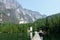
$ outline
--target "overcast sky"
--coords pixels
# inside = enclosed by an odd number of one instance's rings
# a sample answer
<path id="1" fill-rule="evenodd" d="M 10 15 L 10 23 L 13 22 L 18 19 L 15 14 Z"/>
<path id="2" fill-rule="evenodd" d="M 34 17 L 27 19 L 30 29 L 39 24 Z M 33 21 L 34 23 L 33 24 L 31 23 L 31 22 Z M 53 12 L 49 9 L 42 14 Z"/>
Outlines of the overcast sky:
<path id="1" fill-rule="evenodd" d="M 22 6 L 23 8 L 30 9 L 31 10 L 40 12 L 41 14 L 50 15 L 55 14 L 60 12 L 60 0 L 17 0 Z"/>

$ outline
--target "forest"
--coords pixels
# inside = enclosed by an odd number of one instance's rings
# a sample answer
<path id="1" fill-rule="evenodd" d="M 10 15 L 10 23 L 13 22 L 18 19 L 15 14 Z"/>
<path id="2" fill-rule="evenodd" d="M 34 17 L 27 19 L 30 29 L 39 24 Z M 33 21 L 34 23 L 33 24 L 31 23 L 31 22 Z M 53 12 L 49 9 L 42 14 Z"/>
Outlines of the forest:
<path id="1" fill-rule="evenodd" d="M 39 28 L 42 28 L 43 31 L 46 33 L 44 34 L 44 38 L 46 38 L 44 40 L 59 40 L 60 38 L 59 38 L 60 36 L 59 36 L 59 33 L 60 33 L 60 13 L 54 15 L 48 16 L 46 18 L 43 18 L 43 19 L 39 19 L 36 21 L 32 23 L 27 23 L 27 24 L 13 24 L 13 23 L 9 23 L 10 22 L 0 23 L 0 34 L 1 34 L 1 38 L 0 39 L 2 38 L 2 40 L 3 40 L 4 37 L 5 37 L 3 33 L 5 33 L 6 36 L 8 37 L 9 33 L 11 36 L 9 36 L 9 38 L 12 37 L 11 40 L 13 40 L 14 39 L 15 40 L 14 38 L 15 36 L 19 37 L 17 39 L 19 39 L 20 36 L 22 37 L 23 35 L 26 35 L 24 36 L 25 39 L 28 40 L 29 38 L 28 38 L 29 34 L 28 34 L 29 27 L 32 26 L 33 27 L 33 33 L 34 31 L 39 31 Z M 12 37 L 12 35 L 15 35 L 14 37 Z M 22 35 L 18 34 L 21 33 Z M 7 35 L 6 33 L 8 33 Z M 17 35 L 15 35 L 16 33 Z M 23 38 L 22 39 L 20 38 L 22 40 Z M 19 36 L 19 35 L 21 35 Z M 5 39 L 7 39 L 5 38 Z M 17 35 L 18 35 L 18 36 Z M 4 37 L 3 37 L 4 36 Z M 51 36 L 52 36 L 52 37 Z M 13 38 L 13 39 L 12 38 Z"/>

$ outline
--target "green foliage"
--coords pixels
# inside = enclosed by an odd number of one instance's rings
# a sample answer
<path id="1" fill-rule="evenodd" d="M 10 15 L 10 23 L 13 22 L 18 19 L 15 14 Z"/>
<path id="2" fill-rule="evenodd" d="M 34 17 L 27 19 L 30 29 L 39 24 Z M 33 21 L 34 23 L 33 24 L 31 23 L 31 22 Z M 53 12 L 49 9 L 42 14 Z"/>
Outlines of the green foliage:
<path id="1" fill-rule="evenodd" d="M 49 31 L 54 33 L 55 31 L 56 33 L 60 31 L 60 13 L 55 15 L 54 15 L 46 17 L 47 18 L 36 20 L 38 21 L 34 22 L 34 29 L 35 27 L 37 31 L 39 27 L 40 29 L 40 27 L 44 30 L 48 30 L 46 31 L 51 30 Z"/>
<path id="2" fill-rule="evenodd" d="M 5 23 L 0 23 L 0 32 L 3 32 L 8 33 L 8 32 L 13 34 L 14 33 L 22 33 L 24 38 L 27 38 L 29 36 L 27 35 L 29 27 L 32 26 L 33 27 L 33 31 L 37 31 L 36 30 L 38 31 L 40 27 L 41 28 L 45 31 L 51 33 L 60 33 L 60 14 L 56 14 L 56 15 L 49 16 L 45 18 L 41 19 L 39 19 L 33 23 L 23 24 L 19 24 L 7 23 L 9 22 Z M 26 40 L 24 39 L 23 39 L 21 40 Z M 20 34 L 20 36 L 21 36 L 21 35 Z"/>
<path id="3" fill-rule="evenodd" d="M 60 29 L 60 14 L 56 14 L 56 15 L 49 16 L 45 18 L 41 19 L 38 20 L 33 23 L 23 24 L 17 24 L 7 23 L 9 22 L 5 23 L 0 23 L 0 31 L 3 32 L 13 32 L 11 33 L 16 32 L 27 32 L 28 28 L 31 26 L 32 26 L 34 31 L 36 30 L 40 30 L 37 28 L 41 28 L 40 27 L 44 29 L 42 30 L 45 30 L 50 29 L 48 30 L 58 32 Z"/>

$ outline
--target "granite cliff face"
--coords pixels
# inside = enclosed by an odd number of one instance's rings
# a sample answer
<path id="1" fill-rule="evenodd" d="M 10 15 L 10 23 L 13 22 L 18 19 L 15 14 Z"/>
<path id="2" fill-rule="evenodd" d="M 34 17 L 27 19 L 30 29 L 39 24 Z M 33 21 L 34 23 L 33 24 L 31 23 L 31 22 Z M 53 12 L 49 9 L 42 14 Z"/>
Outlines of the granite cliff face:
<path id="1" fill-rule="evenodd" d="M 33 22 L 38 19 L 40 18 L 44 18 L 45 17 L 38 12 L 26 9 L 25 9 L 15 0 L 0 0 L 0 22 L 6 22 L 17 23 L 21 24 L 22 23 L 26 23 Z"/>

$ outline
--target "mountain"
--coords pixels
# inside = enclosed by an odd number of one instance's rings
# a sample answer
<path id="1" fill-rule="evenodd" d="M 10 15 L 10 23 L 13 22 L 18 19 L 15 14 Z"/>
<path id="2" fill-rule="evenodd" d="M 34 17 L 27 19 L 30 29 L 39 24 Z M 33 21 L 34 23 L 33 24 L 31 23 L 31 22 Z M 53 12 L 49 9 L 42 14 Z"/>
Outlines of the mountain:
<path id="1" fill-rule="evenodd" d="M 0 22 L 6 22 L 17 23 L 21 24 L 22 23 L 28 23 L 36 21 L 38 19 L 46 17 L 45 15 L 42 15 L 38 12 L 30 10 L 24 8 L 15 0 L 0 0 Z"/>

